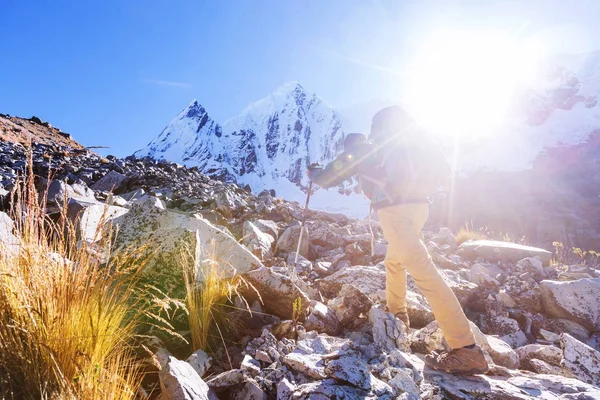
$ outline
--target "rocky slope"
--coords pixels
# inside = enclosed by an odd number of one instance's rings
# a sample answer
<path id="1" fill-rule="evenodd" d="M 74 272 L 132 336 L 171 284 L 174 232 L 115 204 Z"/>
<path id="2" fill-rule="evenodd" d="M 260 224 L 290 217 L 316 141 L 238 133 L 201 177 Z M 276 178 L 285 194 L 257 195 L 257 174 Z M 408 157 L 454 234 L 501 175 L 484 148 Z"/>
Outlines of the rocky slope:
<path id="1" fill-rule="evenodd" d="M 241 275 L 252 287 L 240 288 L 253 313 L 249 314 L 240 298 L 231 299 L 238 308 L 233 319 L 247 327 L 233 345 L 210 352 L 197 351 L 184 362 L 169 354 L 176 351 L 172 342 L 153 342 L 163 395 L 169 399 L 246 398 L 275 399 L 349 398 L 454 399 L 600 399 L 600 272 L 596 265 L 565 258 L 561 264 L 552 263 L 550 251 L 501 242 L 468 242 L 458 247 L 450 229 L 425 233 L 425 240 L 436 264 L 464 307 L 478 341 L 495 365 L 488 374 L 469 377 L 454 376 L 426 369 L 421 359 L 428 351 L 445 348 L 442 337 L 426 301 L 409 282 L 410 330 L 384 310 L 385 270 L 382 263 L 387 245 L 375 221 L 373 252 L 367 221 L 310 210 L 298 263 L 294 262 L 302 212 L 300 204 L 283 201 L 266 192 L 256 196 L 237 186 L 214 180 L 194 169 L 148 158 L 103 158 L 88 152 L 77 152 L 64 144 L 36 144 L 33 148 L 33 167 L 41 187 L 49 183 L 49 211 L 53 213 L 66 197 L 70 217 L 77 225 L 81 239 L 92 241 L 94 228 L 104 215 L 119 228 L 118 246 L 143 242 L 161 251 L 153 253 L 144 276 L 172 296 L 179 297 L 184 293 L 181 273 L 172 262 L 184 244 L 193 245 L 200 256 L 210 246 L 224 276 Z M 25 164 L 25 147 L 2 141 L 0 147 L 1 196 L 5 198 Z M 11 222 L 2 214 L 0 241 L 11 248 Z M 58 169 L 52 182 L 43 181 L 50 166 Z M 299 313 L 294 317 L 293 303 L 300 299 Z"/>

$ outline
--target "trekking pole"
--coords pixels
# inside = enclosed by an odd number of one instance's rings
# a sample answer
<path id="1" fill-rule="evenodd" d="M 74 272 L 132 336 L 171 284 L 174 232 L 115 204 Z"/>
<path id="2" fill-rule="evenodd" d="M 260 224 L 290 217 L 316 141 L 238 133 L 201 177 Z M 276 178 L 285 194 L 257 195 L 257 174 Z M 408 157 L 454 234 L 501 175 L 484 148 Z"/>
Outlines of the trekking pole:
<path id="1" fill-rule="evenodd" d="M 298 257 L 301 245 L 306 218 L 309 202 L 312 190 L 312 187 L 313 183 L 311 180 L 309 183 L 307 196 L 304 210 L 303 217 L 301 224 L 301 230 L 299 236 L 297 248 L 294 263 L 294 271 L 298 260 Z"/>

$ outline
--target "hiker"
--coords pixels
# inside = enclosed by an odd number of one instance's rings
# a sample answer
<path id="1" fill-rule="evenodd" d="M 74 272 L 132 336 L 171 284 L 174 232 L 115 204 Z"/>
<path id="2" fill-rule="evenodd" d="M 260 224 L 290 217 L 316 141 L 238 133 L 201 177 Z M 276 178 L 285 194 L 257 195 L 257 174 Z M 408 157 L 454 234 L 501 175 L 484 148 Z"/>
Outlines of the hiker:
<path id="1" fill-rule="evenodd" d="M 363 134 L 350 134 L 344 139 L 344 152 L 324 168 L 314 164 L 309 167 L 308 176 L 311 181 L 324 188 L 336 186 L 353 176 L 357 176 L 362 190 L 371 201 L 372 208 L 376 211 L 383 233 L 389 244 L 385 258 L 386 276 L 386 300 L 388 309 L 408 327 L 409 323 L 406 302 L 406 270 L 410 273 L 420 291 L 427 299 L 451 350 L 440 354 L 433 352 L 425 358 L 426 365 L 434 369 L 454 373 L 485 373 L 489 368 L 482 350 L 476 344 L 467 319 L 456 297 L 436 268 L 421 237 L 421 231 L 428 217 L 430 197 L 450 175 L 451 168 L 440 146 L 434 143 L 401 107 L 388 107 L 379 111 L 372 119 L 371 133 L 368 139 Z"/>

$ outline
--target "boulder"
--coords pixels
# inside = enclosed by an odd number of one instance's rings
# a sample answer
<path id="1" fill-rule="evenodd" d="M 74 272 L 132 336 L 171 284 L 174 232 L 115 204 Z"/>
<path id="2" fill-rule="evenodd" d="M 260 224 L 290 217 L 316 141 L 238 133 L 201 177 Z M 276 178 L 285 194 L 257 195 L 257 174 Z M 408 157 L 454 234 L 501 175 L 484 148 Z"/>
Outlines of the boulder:
<path id="1" fill-rule="evenodd" d="M 483 265 L 479 264 L 475 264 L 471 267 L 470 276 L 470 281 L 475 284 L 480 285 L 498 286 L 500 285 L 499 281 L 491 276 L 489 271 Z"/>
<path id="2" fill-rule="evenodd" d="M 600 352 L 579 341 L 567 334 L 561 334 L 561 347 L 563 351 L 563 358 L 561 366 L 571 372 L 576 378 L 595 386 L 600 386 Z"/>
<path id="3" fill-rule="evenodd" d="M 425 326 L 434 320 L 435 318 L 425 297 L 419 293 L 415 292 L 411 290 L 407 290 L 407 312 L 409 317 L 411 328 L 420 328 Z"/>
<path id="4" fill-rule="evenodd" d="M 543 264 L 547 265 L 551 261 L 552 253 L 544 249 L 516 244 L 508 242 L 488 240 L 476 240 L 463 243 L 459 248 L 460 253 L 466 257 L 473 259 L 480 257 L 489 261 L 502 261 L 516 263 L 521 260 L 528 257 L 539 257 Z"/>
<path id="5" fill-rule="evenodd" d="M 426 368 L 424 372 L 424 381 L 421 385 L 421 391 L 426 399 L 443 399 L 466 400 L 480 399 L 493 400 L 527 400 L 535 398 L 544 399 L 593 399 L 600 398 L 600 392 L 598 388 L 575 379 L 560 376 L 536 374 L 525 371 L 502 369 L 498 366 L 485 375 L 476 375 L 467 377 L 436 371 Z"/>
<path id="6" fill-rule="evenodd" d="M 214 389 L 225 389 L 245 382 L 249 379 L 244 375 L 243 369 L 232 369 L 219 374 L 213 377 L 207 381 L 208 386 Z"/>
<path id="7" fill-rule="evenodd" d="M 301 228 L 300 225 L 295 225 L 287 228 L 279 238 L 276 245 L 276 252 L 288 252 L 296 251 L 300 237 L 300 232 Z M 309 247 L 310 239 L 308 229 L 304 226 L 304 231 L 302 237 L 302 241 L 301 246 L 299 250 L 299 254 L 306 258 L 309 258 L 309 254 L 310 246 Z"/>
<path id="8" fill-rule="evenodd" d="M 243 234 L 242 243 L 255 255 L 262 260 L 272 257 L 273 253 L 273 246 L 275 242 L 275 238 L 267 233 L 260 230 L 256 225 L 249 221 L 245 221 L 243 227 Z"/>
<path id="9" fill-rule="evenodd" d="M 528 257 L 519 261 L 516 266 L 517 267 L 517 271 L 521 273 L 526 272 L 531 272 L 536 280 L 541 280 L 546 275 L 544 270 L 542 261 L 537 257 Z"/>
<path id="10" fill-rule="evenodd" d="M 516 349 L 520 359 L 520 368 L 523 369 L 538 373 L 545 373 L 541 371 L 560 371 L 559 367 L 563 356 L 563 354 L 560 348 L 554 346 L 546 345 L 531 344 Z M 533 360 L 539 360 L 544 362 L 542 363 L 538 363 Z M 548 367 L 547 365 L 556 367 L 554 369 Z"/>
<path id="11" fill-rule="evenodd" d="M 557 318 L 566 318 L 577 322 L 592 331 L 600 331 L 600 278 L 594 278 L 592 279 L 582 279 L 575 281 L 555 281 L 545 280 L 540 283 L 542 300 L 544 309 L 549 316 Z"/>
<path id="12" fill-rule="evenodd" d="M 107 205 L 96 201 L 89 201 L 72 198 L 68 200 L 67 212 L 67 216 L 76 229 L 77 237 L 85 241 L 90 244 L 94 243 L 103 238 L 101 235 L 104 228 L 109 228 L 113 221 L 117 218 L 127 213 L 129 210 L 123 207 Z"/>
<path id="13" fill-rule="evenodd" d="M 287 319 L 291 319 L 293 315 L 293 304 L 296 299 L 300 298 L 302 301 L 302 311 L 306 310 L 310 302 L 309 296 L 302 290 L 301 290 L 291 278 L 278 272 L 271 268 L 262 267 L 243 274 L 243 278 L 251 285 L 247 286 L 244 285 L 241 289 L 242 294 L 250 301 L 259 300 L 259 295 L 265 312 Z"/>
<path id="14" fill-rule="evenodd" d="M 173 357 L 169 357 L 168 363 L 163 367 L 159 373 L 160 384 L 163 397 L 168 400 L 213 400 L 218 398 L 211 392 L 209 387 L 196 372 L 191 365 L 183 361 L 178 360 Z"/>
<path id="15" fill-rule="evenodd" d="M 197 350 L 188 357 L 187 361 L 194 369 L 198 374 L 201 378 L 208 370 L 212 364 L 212 358 L 208 354 L 201 350 Z"/>
<path id="16" fill-rule="evenodd" d="M 338 335 L 340 328 L 340 323 L 335 312 L 322 303 L 315 301 L 311 301 L 310 310 L 309 314 L 306 318 L 304 326 L 307 331 L 314 330 L 320 333 L 325 333 L 331 335 Z"/>
<path id="17" fill-rule="evenodd" d="M 582 342 L 586 342 L 590 336 L 590 331 L 576 322 L 567 319 L 555 318 L 544 319 L 540 320 L 534 320 L 533 323 L 532 328 L 539 333 L 542 329 L 553 333 L 559 335 L 562 333 L 567 333 Z"/>
<path id="18" fill-rule="evenodd" d="M 283 361 L 290 369 L 304 374 L 314 379 L 324 379 L 328 376 L 325 371 L 326 361 L 323 356 L 334 354 L 341 351 L 344 346 L 347 346 L 348 341 L 343 339 L 322 334 L 313 331 L 299 336 L 296 348 L 291 352 L 283 356 Z"/>
<path id="19" fill-rule="evenodd" d="M 110 171 L 90 187 L 94 190 L 97 191 L 115 192 L 120 189 L 127 178 L 126 175 L 120 173 L 116 171 Z"/>
<path id="20" fill-rule="evenodd" d="M 358 322 L 360 322 L 359 317 L 363 314 L 367 314 L 373 303 L 367 296 L 354 286 L 347 284 L 343 284 L 338 296 L 328 302 L 329 308 L 333 310 L 339 322 L 343 327 L 355 325 Z"/>
<path id="21" fill-rule="evenodd" d="M 10 217 L 4 212 L 0 212 L 0 248 L 2 248 L 2 256 L 13 256 L 18 254 L 19 244 L 19 240 L 13 233 L 14 223 Z"/>
<path id="22" fill-rule="evenodd" d="M 349 284 L 357 288 L 368 296 L 373 300 L 381 299 L 381 293 L 385 291 L 385 268 L 382 263 L 374 266 L 353 266 L 342 269 L 320 281 L 320 289 L 330 298 L 336 297 L 343 284 Z"/>
<path id="23" fill-rule="evenodd" d="M 261 389 L 256 382 L 252 381 L 246 381 L 241 387 L 237 388 L 229 395 L 232 400 L 267 400 L 268 398 L 267 394 Z"/>
<path id="24" fill-rule="evenodd" d="M 407 327 L 398 319 L 392 314 L 378 307 L 372 307 L 369 313 L 369 321 L 372 326 L 372 330 L 373 340 L 376 346 L 383 351 L 387 352 L 391 352 L 397 349 L 408 351 L 410 344 L 407 334 Z"/>
<path id="25" fill-rule="evenodd" d="M 306 383 L 296 386 L 292 385 L 285 390 L 278 387 L 278 400 L 296 400 L 325 399 L 348 399 L 381 400 L 390 400 L 394 398 L 392 388 L 380 381 L 383 385 L 366 390 L 342 383 L 334 379 L 329 378 L 319 381 Z"/>
<path id="26" fill-rule="evenodd" d="M 117 246 L 124 248 L 142 244 L 148 247 L 148 262 L 143 273 L 143 278 L 148 280 L 174 298 L 181 298 L 185 296 L 185 289 L 183 276 L 182 255 L 187 253 L 194 256 L 194 270 L 197 281 L 203 281 L 206 271 L 212 271 L 220 278 L 229 278 L 262 266 L 260 260 L 234 238 L 231 234 L 196 215 L 192 216 L 185 214 L 167 210 L 163 200 L 148 196 L 135 202 L 128 213 L 112 220 L 118 227 Z"/>
<path id="27" fill-rule="evenodd" d="M 493 361 L 497 364 L 510 369 L 518 369 L 520 364 L 520 358 L 517 352 L 508 344 L 502 340 L 496 337 L 486 335 L 488 346 L 482 346 L 489 354 Z"/>

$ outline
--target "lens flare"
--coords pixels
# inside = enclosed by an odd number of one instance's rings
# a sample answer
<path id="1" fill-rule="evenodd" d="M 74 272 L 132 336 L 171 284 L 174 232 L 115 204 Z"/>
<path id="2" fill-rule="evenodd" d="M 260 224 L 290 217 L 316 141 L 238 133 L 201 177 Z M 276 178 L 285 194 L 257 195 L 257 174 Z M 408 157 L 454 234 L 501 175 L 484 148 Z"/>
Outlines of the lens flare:
<path id="1" fill-rule="evenodd" d="M 535 78 L 539 59 L 542 58 L 543 48 L 540 44 L 529 41 L 521 41 L 506 35 L 492 32 L 447 30 L 438 32 L 425 41 L 412 59 L 403 98 L 406 106 L 417 120 L 421 124 L 435 133 L 447 135 L 478 137 L 492 133 L 505 119 L 518 84 L 528 82 Z"/>

